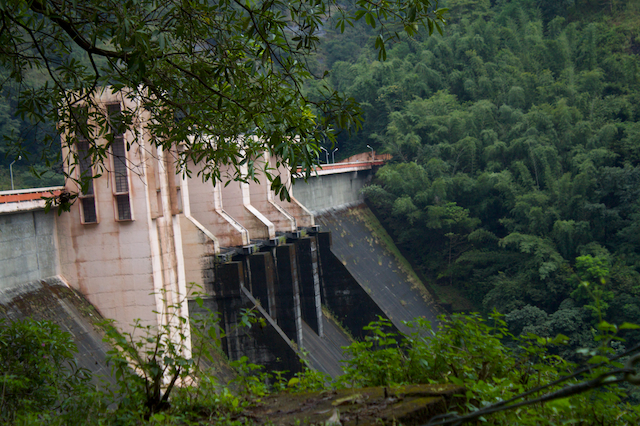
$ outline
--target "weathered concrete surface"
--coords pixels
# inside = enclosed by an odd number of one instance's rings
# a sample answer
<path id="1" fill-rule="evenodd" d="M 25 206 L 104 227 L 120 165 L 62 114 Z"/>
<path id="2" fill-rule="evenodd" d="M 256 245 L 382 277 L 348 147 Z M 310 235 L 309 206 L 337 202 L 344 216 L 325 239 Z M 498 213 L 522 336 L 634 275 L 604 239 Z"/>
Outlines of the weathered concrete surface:
<path id="1" fill-rule="evenodd" d="M 271 189 L 269 181 L 264 173 L 259 173 L 256 177 L 259 182 L 251 181 L 249 184 L 251 204 L 269 220 L 275 226 L 275 230 L 281 232 L 292 232 L 296 230 L 297 226 L 297 222 L 294 216 L 286 208 L 279 205 L 275 201 L 274 193 Z M 269 154 L 265 153 L 255 161 L 254 166 L 258 169 L 273 168 L 272 164 L 267 164 L 266 158 Z M 268 163 L 273 163 L 270 158 Z"/>
<path id="2" fill-rule="evenodd" d="M 39 321 L 48 320 L 58 325 L 62 330 L 71 333 L 79 351 L 75 356 L 78 366 L 90 370 L 97 382 L 98 377 L 102 377 L 110 383 L 115 383 L 110 374 L 110 369 L 106 363 L 106 353 L 109 349 L 108 345 L 102 341 L 102 334 L 93 324 L 102 319 L 99 314 L 84 297 L 70 288 L 58 277 L 54 276 L 16 286 L 3 286 L 0 290 L 0 318 L 6 318 L 10 320 L 24 319 L 28 317 Z"/>
<path id="3" fill-rule="evenodd" d="M 194 179 L 184 179 L 182 185 L 186 194 L 185 211 L 187 213 L 200 223 L 215 236 L 218 241 L 220 246 L 226 247 L 239 246 L 249 244 L 249 233 L 240 223 L 226 212 L 222 203 L 222 184 L 218 183 L 215 187 L 211 181 L 204 182 L 200 179 L 192 178 Z M 194 176 L 201 170 L 201 166 L 190 163 L 189 167 L 193 170 Z"/>
<path id="4" fill-rule="evenodd" d="M 341 374 L 342 347 L 350 344 L 349 338 L 337 325 L 322 314 L 319 289 L 319 270 L 315 236 L 292 240 L 294 244 L 287 244 L 244 256 L 237 256 L 235 261 L 215 265 L 212 272 L 216 277 L 212 292 L 215 308 L 222 313 L 221 325 L 231 336 L 223 340 L 223 347 L 233 361 L 246 354 L 253 363 L 265 364 L 265 359 L 272 364 L 273 358 L 270 354 L 285 349 L 286 356 L 294 354 L 297 358 L 300 349 L 304 349 L 302 357 L 306 359 L 311 367 L 335 377 Z M 257 311 L 266 320 L 259 329 L 238 327 L 242 308 Z M 301 320 L 302 301 L 306 302 L 307 316 L 314 322 L 313 326 Z M 301 359 L 296 358 L 294 362 L 295 371 L 300 368 Z M 301 286 L 304 281 L 307 294 L 306 300 Z M 295 354 L 289 353 L 285 345 L 294 348 Z M 271 343 L 262 348 L 259 340 Z M 282 369 L 282 364 L 277 370 L 292 370 L 291 366 Z M 271 337 L 263 340 L 262 335 Z M 283 354 L 276 357 L 284 359 Z M 298 273 L 304 268 L 303 274 Z"/>
<path id="5" fill-rule="evenodd" d="M 153 311 L 157 309 L 155 297 L 151 295 L 156 289 L 154 285 L 151 245 L 148 226 L 144 221 L 116 222 L 108 214 L 100 224 L 80 225 L 80 214 L 75 205 L 71 212 L 63 214 L 58 220 L 59 252 L 63 276 L 68 279 L 70 285 L 85 295 L 104 317 L 116 319 L 122 328 L 132 324 L 139 318 L 146 322 L 155 323 L 157 318 Z M 112 204 L 111 194 L 107 194 L 108 198 L 102 201 L 103 206 Z M 133 204 L 137 201 L 134 197 Z"/>
<path id="6" fill-rule="evenodd" d="M 425 424 L 434 416 L 445 413 L 463 402 L 463 398 L 455 395 L 464 395 L 465 388 L 451 384 L 445 385 L 431 384 L 433 385 L 410 385 L 384 388 L 380 387 L 319 392 L 303 394 L 280 394 L 263 398 L 259 405 L 244 411 L 247 417 L 259 419 L 264 422 L 279 425 L 324 424 L 331 418 L 339 417 L 339 422 L 343 425 L 400 425 L 411 426 Z"/>
<path id="7" fill-rule="evenodd" d="M 157 324 L 158 318 L 154 310 L 160 311 L 156 298 L 152 293 L 163 288 L 163 275 L 168 267 L 175 269 L 175 265 L 162 264 L 169 247 L 163 247 L 164 252 L 160 254 L 159 231 L 152 219 L 162 214 L 164 208 L 170 211 L 176 208 L 177 198 L 175 184 L 170 184 L 172 195 L 166 194 L 172 205 L 163 207 L 165 200 L 159 190 L 168 185 L 161 180 L 160 157 L 156 157 L 156 150 L 151 148 L 151 137 L 146 131 L 139 139 L 135 133 L 128 130 L 123 136 L 125 143 L 132 146 L 126 153 L 126 175 L 131 220 L 119 220 L 115 189 L 115 179 L 113 155 L 109 155 L 103 166 L 92 171 L 94 176 L 101 174 L 101 178 L 93 179 L 93 193 L 95 197 L 96 223 L 82 223 L 82 202 L 77 202 L 67 211 L 56 218 L 61 274 L 72 288 L 80 291 L 99 311 L 104 317 L 115 319 L 120 327 L 125 328 L 139 319 L 148 324 Z M 136 110 L 136 102 L 120 93 L 105 89 L 95 95 L 103 104 L 120 104 L 124 109 Z M 76 149 L 71 135 L 65 133 L 63 137 L 62 156 L 65 160 L 65 170 L 78 180 L 80 169 L 69 163 L 75 157 L 70 154 L 70 149 Z M 74 179 L 66 179 L 66 190 L 70 193 L 79 193 L 81 189 Z M 166 217 L 165 229 L 172 227 L 171 219 Z M 144 120 L 145 111 L 138 111 L 138 119 Z M 98 143 L 107 144 L 106 140 L 102 139 Z"/>
<path id="8" fill-rule="evenodd" d="M 59 274 L 57 255 L 55 228 L 55 213 L 46 214 L 41 210 L 0 215 L 0 289 L 7 288 Z"/>
<path id="9" fill-rule="evenodd" d="M 355 279 L 366 291 L 398 329 L 405 332 L 410 331 L 401 321 L 410 321 L 417 317 L 423 317 L 433 322 L 437 321 L 437 315 L 443 312 L 417 277 L 410 269 L 408 262 L 404 261 L 399 253 L 395 254 L 391 251 L 393 243 L 389 237 L 381 235 L 384 231 L 371 211 L 364 204 L 340 211 L 330 211 L 316 218 L 317 223 L 321 225 L 323 229 L 331 232 L 333 240 L 332 251 Z"/>
<path id="10" fill-rule="evenodd" d="M 277 302 L 275 285 L 277 277 L 275 273 L 275 261 L 270 251 L 255 253 L 245 258 L 250 279 L 248 285 L 251 292 L 254 297 L 277 323 Z"/>
<path id="11" fill-rule="evenodd" d="M 322 283 L 322 300 L 338 321 L 356 338 L 363 338 L 367 335 L 363 328 L 371 322 L 376 321 L 379 317 L 387 318 L 386 314 L 376 303 L 367 289 L 362 287 L 332 250 L 331 245 L 332 234 L 328 232 L 319 232 L 317 236 L 319 250 L 321 261 Z"/>
<path id="12" fill-rule="evenodd" d="M 330 319 L 323 315 L 322 317 L 324 333 L 322 337 L 318 336 L 307 324 L 303 322 L 303 340 L 306 360 L 313 368 L 335 378 L 343 374 L 342 365 L 341 361 L 345 359 L 343 355 L 343 348 L 351 344 L 352 342 L 349 337 L 341 330 L 339 326 Z"/>
<path id="13" fill-rule="evenodd" d="M 277 323 L 290 339 L 300 345 L 303 343 L 299 285 L 298 276 L 298 270 L 296 258 L 295 247 L 293 244 L 286 244 L 274 248 L 273 253 L 275 253 L 277 276 L 278 278 L 275 283 L 275 291 L 277 307 Z"/>
<path id="14" fill-rule="evenodd" d="M 320 277 L 316 236 L 307 237 L 293 240 L 296 250 L 296 256 L 298 264 L 298 273 L 300 297 L 300 302 L 302 318 L 319 336 L 323 336 L 323 327 L 321 306 L 320 283 Z"/>
<path id="15" fill-rule="evenodd" d="M 214 242 L 209 236 L 183 215 L 179 215 L 178 219 L 180 223 L 182 248 L 185 276 L 185 280 L 191 293 L 195 292 L 212 294 L 213 290 L 213 283 L 215 279 L 214 272 L 215 270 L 214 265 L 216 252 Z M 195 283 L 195 287 L 190 285 Z"/>
<path id="16" fill-rule="evenodd" d="M 273 196 L 273 201 L 295 218 L 297 227 L 310 227 L 315 225 L 314 215 L 301 203 L 293 196 L 292 179 L 290 171 L 282 165 L 278 166 L 278 162 L 275 156 L 271 156 L 269 160 L 269 166 L 275 169 L 273 171 L 275 177 L 280 179 L 282 183 L 288 191 L 290 196 L 290 201 L 283 200 L 278 196 Z"/>
<path id="17" fill-rule="evenodd" d="M 327 209 L 349 204 L 356 204 L 364 201 L 364 198 L 360 191 L 370 180 L 372 175 L 372 170 L 361 170 L 354 172 L 339 173 L 328 175 L 322 175 L 310 178 L 306 183 L 302 181 L 297 181 L 293 188 L 293 193 L 296 199 L 309 210 L 315 213 L 321 212 Z"/>
<path id="18" fill-rule="evenodd" d="M 295 218 L 297 227 L 310 227 L 315 225 L 315 219 L 313 214 L 293 196 L 290 197 L 290 202 L 281 200 L 280 201 L 279 197 L 275 197 L 274 202 L 284 209 Z"/>
<path id="19" fill-rule="evenodd" d="M 226 212 L 243 226 L 249 233 L 250 239 L 266 239 L 275 238 L 275 225 L 261 212 L 256 209 L 251 200 L 251 191 L 248 183 L 237 182 L 233 182 L 223 185 L 219 184 L 220 189 L 222 196 L 222 204 L 225 212 Z"/>
<path id="20" fill-rule="evenodd" d="M 221 325 L 226 336 L 222 339 L 223 348 L 231 361 L 239 360 L 243 356 L 247 356 L 250 362 L 265 366 L 266 371 L 288 371 L 289 377 L 302 369 L 297 350 L 283 330 L 273 320 L 261 305 L 244 286 L 243 262 L 230 262 L 218 266 L 215 288 L 215 303 L 221 314 Z M 242 310 L 252 311 L 258 322 L 246 328 L 242 325 Z"/>

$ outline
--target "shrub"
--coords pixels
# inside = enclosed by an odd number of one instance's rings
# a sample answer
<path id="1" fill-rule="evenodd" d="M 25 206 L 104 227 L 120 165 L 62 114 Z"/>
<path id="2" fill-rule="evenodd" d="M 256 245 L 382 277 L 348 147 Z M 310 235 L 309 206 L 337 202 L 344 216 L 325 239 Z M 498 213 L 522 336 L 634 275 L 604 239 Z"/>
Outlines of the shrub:
<path id="1" fill-rule="evenodd" d="M 11 422 L 36 414 L 53 414 L 64 415 L 77 410 L 78 406 L 86 404 L 88 396 L 93 396 L 90 372 L 77 366 L 74 358 L 77 348 L 70 334 L 61 330 L 59 326 L 49 321 L 38 321 L 31 319 L 8 321 L 0 318 L 0 364 L 2 368 L 0 375 L 0 421 Z M 98 409 L 92 402 L 93 409 Z"/>

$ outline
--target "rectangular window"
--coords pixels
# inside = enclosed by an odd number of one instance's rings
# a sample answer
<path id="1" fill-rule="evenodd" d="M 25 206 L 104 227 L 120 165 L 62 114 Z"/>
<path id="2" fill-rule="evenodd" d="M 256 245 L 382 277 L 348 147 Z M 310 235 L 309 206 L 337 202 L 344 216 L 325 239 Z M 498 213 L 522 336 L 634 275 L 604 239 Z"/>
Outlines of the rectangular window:
<path id="1" fill-rule="evenodd" d="M 123 194 L 121 195 L 116 195 L 116 200 L 118 215 L 119 220 L 132 220 L 131 212 L 129 196 L 128 194 Z"/>
<path id="2" fill-rule="evenodd" d="M 132 213 L 129 192 L 128 171 L 127 152 L 123 133 L 121 133 L 121 119 L 120 114 L 121 110 L 119 104 L 107 105 L 110 127 L 110 131 L 113 136 L 113 141 L 111 146 L 111 150 L 113 159 L 113 194 L 117 220 L 122 221 L 132 220 Z"/>
<path id="3" fill-rule="evenodd" d="M 92 198 L 84 197 L 80 199 L 83 215 L 83 223 L 97 223 L 97 215 L 95 203 L 95 198 L 91 197 Z"/>
<path id="4" fill-rule="evenodd" d="M 76 129 L 76 147 L 78 159 L 79 179 L 81 183 L 81 190 L 79 195 L 81 216 L 81 222 L 85 224 L 97 223 L 98 219 L 95 198 L 93 177 L 92 164 L 90 150 L 90 143 L 86 135 L 86 121 L 87 117 L 86 110 L 82 109 L 78 109 L 77 114 L 78 125 Z"/>

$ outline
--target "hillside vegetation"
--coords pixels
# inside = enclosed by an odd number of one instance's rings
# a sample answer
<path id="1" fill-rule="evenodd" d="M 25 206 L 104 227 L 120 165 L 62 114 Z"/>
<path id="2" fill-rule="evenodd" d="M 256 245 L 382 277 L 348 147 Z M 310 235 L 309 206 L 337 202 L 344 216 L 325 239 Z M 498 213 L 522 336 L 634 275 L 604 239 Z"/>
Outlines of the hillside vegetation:
<path id="1" fill-rule="evenodd" d="M 564 354 L 570 357 L 591 341 L 593 327 L 601 318 L 613 323 L 640 322 L 640 140 L 640 58 L 640 2 L 577 1 L 561 2 L 449 0 L 451 22 L 442 38 L 438 35 L 399 42 L 388 53 L 387 63 L 378 62 L 366 42 L 358 49 L 359 55 L 331 62 L 333 83 L 361 102 L 365 119 L 363 132 L 340 141 L 340 152 L 364 151 L 366 144 L 393 154 L 395 160 L 381 169 L 366 193 L 368 201 L 420 270 L 438 286 L 454 286 L 484 312 L 496 309 L 505 315 L 512 333 L 531 332 L 552 337 L 561 332 L 572 339 Z M 318 62 L 327 66 L 333 56 L 325 54 Z"/>

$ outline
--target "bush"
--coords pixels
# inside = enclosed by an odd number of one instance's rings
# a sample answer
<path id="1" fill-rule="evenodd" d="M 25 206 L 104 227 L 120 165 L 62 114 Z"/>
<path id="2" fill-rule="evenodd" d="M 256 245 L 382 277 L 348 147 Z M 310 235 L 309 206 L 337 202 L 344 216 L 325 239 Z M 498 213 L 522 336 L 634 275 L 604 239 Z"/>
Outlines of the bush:
<path id="1" fill-rule="evenodd" d="M 48 415 L 53 412 L 62 417 L 77 410 L 79 405 L 86 405 L 88 396 L 93 400 L 93 392 L 90 383 L 91 377 L 90 372 L 77 366 L 74 357 L 77 349 L 70 334 L 61 330 L 59 326 L 49 321 L 38 321 L 31 319 L 8 321 L 0 318 L 0 363 L 2 370 L 0 377 L 0 422 L 14 422 L 37 414 Z M 102 405 L 91 403 L 93 411 Z M 80 423 L 80 419 L 76 419 L 75 424 Z"/>
<path id="2" fill-rule="evenodd" d="M 586 348 L 581 351 L 588 359 L 588 367 L 575 374 L 577 365 L 553 354 L 553 347 L 566 344 L 569 339 L 561 334 L 553 339 L 530 334 L 520 339 L 514 339 L 500 315 L 495 312 L 488 321 L 477 314 L 444 316 L 439 318 L 437 334 L 428 321 L 421 319 L 406 324 L 415 331 L 407 335 L 391 333 L 385 330 L 390 324 L 383 319 L 371 323 L 367 328 L 371 334 L 362 342 L 355 342 L 345 350 L 351 358 L 346 362 L 345 375 L 340 379 L 343 385 L 360 386 L 384 386 L 417 383 L 451 383 L 466 388 L 465 401 L 460 407 L 449 407 L 450 411 L 472 412 L 512 399 L 517 402 L 528 399 L 523 394 L 544 385 L 534 395 L 550 395 L 558 390 L 557 396 L 549 397 L 546 404 L 537 403 L 494 414 L 490 424 L 518 425 L 589 424 L 633 425 L 640 424 L 640 407 L 630 404 L 620 378 L 622 365 L 618 355 L 624 352 L 620 345 L 625 341 L 617 335 L 624 330 L 632 330 L 639 327 L 626 323 L 618 327 L 601 321 L 595 338 L 598 348 Z M 456 423 L 452 417 L 450 425 Z"/>

